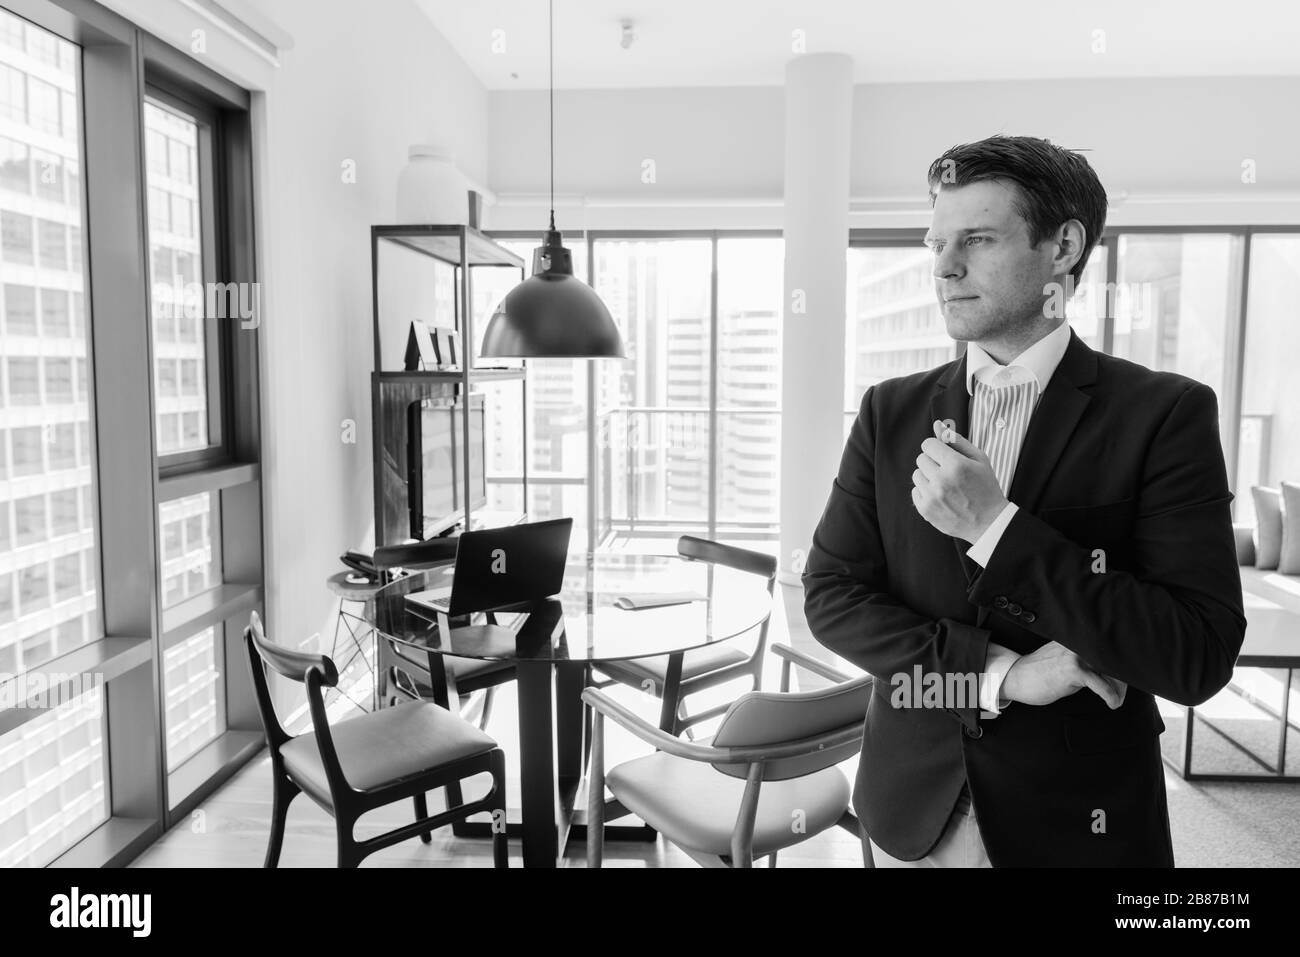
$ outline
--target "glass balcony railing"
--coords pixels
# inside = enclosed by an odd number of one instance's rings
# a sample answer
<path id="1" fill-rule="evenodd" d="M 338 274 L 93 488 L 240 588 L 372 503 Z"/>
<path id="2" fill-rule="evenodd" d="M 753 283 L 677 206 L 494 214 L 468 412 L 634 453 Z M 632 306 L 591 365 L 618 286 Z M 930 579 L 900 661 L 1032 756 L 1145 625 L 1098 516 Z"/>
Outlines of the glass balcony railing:
<path id="1" fill-rule="evenodd" d="M 637 538 L 674 538 L 681 533 L 731 541 L 776 541 L 778 532 L 780 411 L 745 407 L 655 406 L 625 406 L 608 409 L 597 415 L 598 490 L 595 519 L 598 543 Z"/>

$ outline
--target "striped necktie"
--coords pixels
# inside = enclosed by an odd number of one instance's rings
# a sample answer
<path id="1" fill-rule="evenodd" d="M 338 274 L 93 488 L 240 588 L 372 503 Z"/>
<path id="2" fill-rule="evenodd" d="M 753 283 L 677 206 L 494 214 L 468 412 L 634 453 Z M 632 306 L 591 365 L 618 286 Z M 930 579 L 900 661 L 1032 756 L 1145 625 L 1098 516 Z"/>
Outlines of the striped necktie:
<path id="1" fill-rule="evenodd" d="M 1039 384 L 1034 374 L 1025 367 L 1012 365 L 1004 367 L 987 366 L 978 370 L 973 377 L 973 394 L 971 404 L 971 441 L 987 455 L 1004 495 L 1008 494 L 1026 432 L 1039 395 Z"/>

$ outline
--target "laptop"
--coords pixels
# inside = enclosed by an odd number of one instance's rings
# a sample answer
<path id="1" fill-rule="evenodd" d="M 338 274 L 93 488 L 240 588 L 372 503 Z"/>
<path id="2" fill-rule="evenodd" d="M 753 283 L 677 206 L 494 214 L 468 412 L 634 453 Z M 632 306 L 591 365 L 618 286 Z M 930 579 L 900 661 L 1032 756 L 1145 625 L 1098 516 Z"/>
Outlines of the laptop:
<path id="1" fill-rule="evenodd" d="M 459 536 L 451 586 L 413 593 L 406 596 L 408 601 L 438 613 L 454 617 L 481 611 L 498 610 L 551 597 L 562 590 L 573 519 L 566 518 L 476 531 L 466 531 Z"/>

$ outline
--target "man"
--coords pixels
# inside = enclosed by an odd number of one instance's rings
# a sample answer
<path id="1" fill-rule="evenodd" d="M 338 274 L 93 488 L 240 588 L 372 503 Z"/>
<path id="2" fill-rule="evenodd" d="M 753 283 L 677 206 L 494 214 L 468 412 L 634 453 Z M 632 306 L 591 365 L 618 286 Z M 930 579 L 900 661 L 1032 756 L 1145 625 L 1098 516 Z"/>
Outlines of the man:
<path id="1" fill-rule="evenodd" d="M 1228 683 L 1246 629 L 1214 392 L 1202 383 L 1092 351 L 1067 327 L 1061 306 L 1102 234 L 1106 193 L 1085 158 L 1035 138 L 999 136 L 949 149 L 929 169 L 934 286 L 949 336 L 967 343 L 965 356 L 937 369 L 879 383 L 865 393 L 802 575 L 808 624 L 818 641 L 879 679 L 867 714 L 854 804 L 881 866 L 1174 865 L 1158 735 L 1165 729 L 1152 695 L 1184 705 L 1201 704 Z M 915 679 L 944 693 L 922 694 Z"/>

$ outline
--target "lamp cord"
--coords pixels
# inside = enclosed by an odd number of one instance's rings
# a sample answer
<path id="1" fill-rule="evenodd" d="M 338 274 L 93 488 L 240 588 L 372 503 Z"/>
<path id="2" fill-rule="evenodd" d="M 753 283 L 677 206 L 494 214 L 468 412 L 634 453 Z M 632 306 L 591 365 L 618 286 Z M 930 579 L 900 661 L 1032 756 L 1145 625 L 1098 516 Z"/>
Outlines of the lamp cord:
<path id="1" fill-rule="evenodd" d="M 548 0 L 548 21 L 549 43 L 548 53 L 549 69 L 549 113 L 550 135 L 550 230 L 555 231 L 554 206 L 554 95 L 553 64 L 553 0 Z"/>

